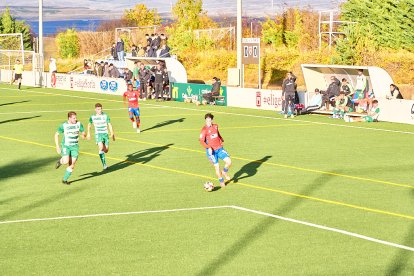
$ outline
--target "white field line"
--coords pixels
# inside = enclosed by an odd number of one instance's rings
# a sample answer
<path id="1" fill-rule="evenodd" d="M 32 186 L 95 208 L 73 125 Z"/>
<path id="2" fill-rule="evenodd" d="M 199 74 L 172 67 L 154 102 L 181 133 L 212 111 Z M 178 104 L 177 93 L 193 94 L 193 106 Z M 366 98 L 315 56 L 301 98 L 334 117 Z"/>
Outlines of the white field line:
<path id="1" fill-rule="evenodd" d="M 320 229 L 338 233 L 345 235 L 354 237 L 385 245 L 402 249 L 414 252 L 414 248 L 394 243 L 393 243 L 378 239 L 347 231 L 335 228 L 325 226 L 307 222 L 293 219 L 272 214 L 255 210 L 245 208 L 237 206 L 232 206 L 230 207 L 239 210 L 253 213 L 282 220 L 291 222 L 308 226 Z"/>
<path id="2" fill-rule="evenodd" d="M 66 216 L 46 218 L 41 218 L 27 219 L 7 221 L 0 221 L 0 224 L 5 224 L 22 223 L 26 222 L 47 221 L 55 220 L 76 219 L 84 218 L 99 217 L 113 216 L 128 215 L 146 214 L 153 213 L 163 213 L 176 212 L 189 211 L 202 210 L 215 209 L 232 208 L 229 206 L 213 206 L 209 207 L 205 207 L 187 208 L 176 209 L 162 210 L 149 210 L 145 211 L 125 212 L 106 213 L 100 214 L 79 215 L 77 216 Z"/>
<path id="3" fill-rule="evenodd" d="M 414 132 L 393 130 L 377 128 L 370 128 L 361 126 L 347 125 L 328 123 L 311 121 L 298 119 L 297 118 L 290 121 L 297 122 L 302 122 L 314 124 L 323 125 L 342 127 L 350 128 L 384 132 L 414 135 Z M 76 98 L 88 99 L 92 99 L 104 101 L 121 102 L 123 101 L 119 100 L 103 99 L 98 98 L 79 96 L 54 93 L 35 91 L 27 89 L 26 91 L 30 91 L 32 93 L 42 94 Z M 247 114 L 220 111 L 216 110 L 214 113 L 239 116 L 258 118 L 276 120 L 285 120 L 287 119 L 266 116 Z M 187 108 L 183 107 L 179 107 L 165 106 L 157 104 L 149 104 L 143 103 L 143 105 L 148 106 L 155 106 L 175 109 L 184 110 L 199 111 L 208 112 L 212 112 L 211 110 L 197 109 Z M 0 88 L 4 90 L 19 90 L 17 89 Z"/>
<path id="4" fill-rule="evenodd" d="M 316 224 L 298 220 L 276 215 L 273 214 L 255 210 L 237 206 L 210 206 L 208 207 L 182 208 L 178 209 L 160 210 L 153 210 L 130 212 L 118 212 L 112 213 L 96 214 L 73 216 L 68 216 L 45 218 L 39 218 L 18 220 L 6 221 L 0 221 L 0 224 L 9 224 L 29 222 L 46 221 L 59 220 L 88 218 L 101 217 L 144 214 L 163 213 L 179 212 L 188 211 L 195 211 L 215 209 L 233 209 L 252 213 L 256 214 L 286 221 L 307 226 L 337 233 L 385 245 L 414 252 L 414 248 L 374 238 L 351 232 L 339 229 Z"/>

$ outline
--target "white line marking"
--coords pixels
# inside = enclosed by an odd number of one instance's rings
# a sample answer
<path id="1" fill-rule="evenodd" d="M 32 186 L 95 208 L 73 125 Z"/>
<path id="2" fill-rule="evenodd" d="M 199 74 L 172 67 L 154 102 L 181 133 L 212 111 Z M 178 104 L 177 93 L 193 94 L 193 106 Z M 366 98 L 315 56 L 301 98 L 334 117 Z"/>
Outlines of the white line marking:
<path id="1" fill-rule="evenodd" d="M 33 114 L 35 115 L 37 113 L 61 113 L 67 111 L 71 111 L 68 109 L 66 110 L 64 109 L 60 110 L 44 111 L 39 111 L 33 110 L 35 111 L 21 112 L 12 112 L 0 113 L 0 115 L 5 115 L 22 114 Z M 113 110 L 111 111 L 118 110 L 127 110 L 127 108 L 125 107 L 123 108 L 119 108 L 111 109 L 105 108 L 105 110 Z M 73 109 L 77 112 L 84 112 L 88 111 L 93 112 L 93 109 L 89 109 L 83 110 Z M 157 109 L 164 108 L 166 107 L 147 107 L 144 109 Z"/>
<path id="2" fill-rule="evenodd" d="M 40 218 L 28 219 L 8 221 L 0 221 L 0 224 L 8 224 L 28 222 L 45 221 L 55 220 L 74 219 L 84 218 L 99 217 L 113 216 L 126 215 L 144 214 L 153 213 L 165 213 L 172 212 L 189 211 L 202 210 L 215 209 L 232 208 L 229 206 L 211 206 L 210 207 L 206 207 L 184 208 L 179 209 L 161 210 L 150 210 L 146 211 L 124 212 L 107 213 L 99 214 L 80 215 L 76 216 L 67 216 L 47 218 Z"/>
<path id="3" fill-rule="evenodd" d="M 339 229 L 316 224 L 298 220 L 251 209 L 246 208 L 232 205 L 234 206 L 210 206 L 206 207 L 184 208 L 164 210 L 149 210 L 145 211 L 125 212 L 117 212 L 111 213 L 95 214 L 72 216 L 66 216 L 46 218 L 41 218 L 27 219 L 7 221 L 0 221 L 0 224 L 9 224 L 29 222 L 46 221 L 58 220 L 87 218 L 100 217 L 143 214 L 164 213 L 176 212 L 191 211 L 207 210 L 214 209 L 233 209 L 252 213 L 260 215 L 274 218 L 286 221 L 304 225 L 341 234 L 358 238 L 381 244 L 406 250 L 414 252 L 414 248 L 370 237 L 347 231 Z"/>
<path id="4" fill-rule="evenodd" d="M 382 240 L 370 237 L 347 231 L 316 224 L 298 220 L 293 219 L 276 215 L 269 213 L 259 211 L 245 208 L 237 206 L 231 206 L 231 208 L 244 211 L 253 213 L 278 219 L 291 222 L 308 226 L 329 231 L 336 232 L 341 234 L 350 236 L 386 245 L 414 252 L 414 248 L 394 243 L 389 242 Z"/>
<path id="5" fill-rule="evenodd" d="M 333 126 L 350 128 L 367 130 L 388 132 L 389 133 L 394 133 L 414 135 L 414 132 L 393 130 L 377 128 L 371 128 L 359 126 L 346 125 L 329 123 L 309 121 L 300 119 L 293 119 L 292 122 L 302 122 L 314 124 Z M 25 90 L 33 93 L 51 95 L 67 97 L 79 98 L 88 99 L 92 99 L 116 102 L 123 102 L 119 100 L 106 99 L 102 99 L 89 97 L 70 95 L 60 94 L 54 93 L 35 91 L 28 89 Z M 215 110 L 214 113 L 230 115 L 258 118 L 276 120 L 284 120 L 286 119 L 273 117 L 256 115 L 227 112 Z M 167 106 L 154 104 L 145 103 L 142 105 L 149 106 L 155 106 L 183 110 L 199 111 L 208 112 L 212 112 L 211 110 L 197 109 L 188 108 L 180 107 Z M 4 90 L 19 90 L 17 89 L 0 88 Z M 83 93 L 88 93 L 87 91 Z"/>

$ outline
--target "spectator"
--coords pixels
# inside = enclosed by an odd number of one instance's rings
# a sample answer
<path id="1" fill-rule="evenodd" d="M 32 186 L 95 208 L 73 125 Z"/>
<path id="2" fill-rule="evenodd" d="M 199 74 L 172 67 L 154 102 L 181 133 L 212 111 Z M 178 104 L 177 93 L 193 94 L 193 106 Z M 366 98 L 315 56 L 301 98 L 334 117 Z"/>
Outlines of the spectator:
<path id="1" fill-rule="evenodd" d="M 56 76 L 57 70 L 56 59 L 52 58 L 50 58 L 49 71 L 49 72 L 51 75 L 51 85 L 52 87 L 56 87 Z"/>
<path id="2" fill-rule="evenodd" d="M 116 45 L 116 50 L 118 58 L 120 61 L 124 61 L 124 41 L 119 37 L 117 42 Z"/>
<path id="3" fill-rule="evenodd" d="M 162 100 L 163 98 L 163 93 L 164 75 L 165 75 L 161 65 L 159 62 L 156 67 L 152 71 L 154 75 L 154 82 L 155 98 L 157 102 L 159 99 L 159 97 L 160 95 Z"/>
<path id="4" fill-rule="evenodd" d="M 117 44 L 113 43 L 111 49 L 111 55 L 113 60 L 118 60 L 118 58 L 116 49 L 116 45 Z"/>
<path id="5" fill-rule="evenodd" d="M 315 92 L 310 101 L 308 107 L 307 106 L 305 110 L 302 110 L 301 114 L 306 114 L 311 112 L 320 108 L 322 104 L 322 96 L 319 89 L 317 88 L 316 87 Z"/>
<path id="6" fill-rule="evenodd" d="M 145 68 L 144 63 L 140 63 L 140 68 L 138 72 L 138 76 L 140 84 L 140 95 L 143 99 L 145 101 L 147 97 L 148 87 L 151 76 L 151 74 L 148 69 Z"/>
<path id="7" fill-rule="evenodd" d="M 124 71 L 123 75 L 124 79 L 128 85 L 129 82 L 130 83 L 132 83 L 133 73 L 132 71 L 127 68 L 124 68 L 123 72 Z"/>
<path id="8" fill-rule="evenodd" d="M 150 34 L 147 34 L 145 35 L 146 39 L 146 47 L 147 49 L 150 48 L 152 40 L 152 38 L 148 35 Z"/>
<path id="9" fill-rule="evenodd" d="M 137 46 L 135 45 L 133 45 L 131 49 L 131 56 L 133 57 L 137 57 L 137 51 L 138 53 Z"/>
<path id="10" fill-rule="evenodd" d="M 386 98 L 390 100 L 393 99 L 403 99 L 401 92 L 400 92 L 398 87 L 395 84 L 391 84 L 390 87 L 390 91 L 386 96 Z"/>
<path id="11" fill-rule="evenodd" d="M 282 95 L 283 105 L 282 110 L 285 114 L 285 118 L 287 118 L 289 104 L 294 104 L 296 88 L 296 76 L 291 72 L 286 73 L 286 77 L 283 81 L 282 86 Z"/>
<path id="12" fill-rule="evenodd" d="M 104 64 L 103 77 L 109 78 L 110 76 L 110 71 L 108 62 L 105 62 Z"/>
<path id="13" fill-rule="evenodd" d="M 149 56 L 150 57 L 156 57 L 156 52 L 159 48 L 160 47 L 160 43 L 161 39 L 159 38 L 157 33 L 155 34 L 154 35 L 150 45 Z"/>
<path id="14" fill-rule="evenodd" d="M 378 121 L 378 117 L 380 112 L 380 108 L 378 106 L 378 102 L 377 100 L 373 100 L 372 102 L 372 106 L 368 112 L 367 116 L 359 117 L 361 118 L 352 118 L 348 116 L 344 116 L 344 120 L 347 122 L 376 122 Z"/>
<path id="15" fill-rule="evenodd" d="M 137 56 L 141 57 L 145 56 L 146 52 L 144 48 L 145 47 L 142 47 L 141 43 L 138 48 Z"/>
<path id="16" fill-rule="evenodd" d="M 171 96 L 169 86 L 169 80 L 168 71 L 166 67 L 165 66 L 164 64 L 163 68 L 164 72 L 164 76 L 163 81 L 164 79 L 163 87 L 163 91 L 167 94 L 167 98 L 170 99 L 171 99 Z"/>
<path id="17" fill-rule="evenodd" d="M 334 111 L 333 109 L 333 114 L 331 118 L 338 118 L 342 119 L 344 116 L 346 112 L 353 112 L 352 103 L 346 95 L 345 97 L 345 92 L 343 91 L 342 90 L 337 98 L 336 96 L 336 101 Z"/>
<path id="18" fill-rule="evenodd" d="M 203 99 L 204 99 L 210 104 L 215 104 L 214 98 L 212 97 L 217 96 L 221 95 L 220 94 L 220 90 L 221 82 L 219 78 L 215 77 L 214 76 L 213 81 L 212 88 L 210 92 L 203 94 Z"/>
<path id="19" fill-rule="evenodd" d="M 167 43 L 168 38 L 162 33 L 161 35 L 160 33 L 160 45 L 166 45 Z"/>
<path id="20" fill-rule="evenodd" d="M 164 43 L 161 47 L 161 50 L 159 56 L 160 57 L 162 58 L 171 57 L 169 52 L 170 50 L 170 48 L 165 44 Z"/>
<path id="21" fill-rule="evenodd" d="M 349 83 L 347 79 L 343 78 L 342 80 L 342 84 L 341 88 L 344 93 L 345 93 L 345 96 L 349 96 L 353 94 L 353 88 L 351 84 Z"/>
<path id="22" fill-rule="evenodd" d="M 103 77 L 104 72 L 105 68 L 105 66 L 103 65 L 105 65 L 104 61 L 101 61 L 100 64 L 101 72 L 100 70 L 99 74 L 100 72 L 99 77 Z"/>
<path id="23" fill-rule="evenodd" d="M 119 70 L 111 63 L 109 66 L 109 76 L 112 78 L 119 78 L 120 76 Z"/>

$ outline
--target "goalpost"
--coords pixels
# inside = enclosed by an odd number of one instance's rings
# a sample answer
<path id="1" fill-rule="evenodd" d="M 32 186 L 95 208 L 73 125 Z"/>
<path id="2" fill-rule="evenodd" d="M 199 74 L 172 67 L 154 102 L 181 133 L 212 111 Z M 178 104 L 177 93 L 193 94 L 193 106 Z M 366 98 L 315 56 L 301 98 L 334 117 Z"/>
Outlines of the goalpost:
<path id="1" fill-rule="evenodd" d="M 39 59 L 34 51 L 28 51 L 24 50 L 23 37 L 22 33 L 15 33 L 11 34 L 0 34 L 0 69 L 6 69 L 8 73 L 4 74 L 0 74 L 0 80 L 6 82 L 10 82 L 13 78 L 13 67 L 16 62 L 16 60 L 20 60 L 22 65 L 24 66 L 24 71 L 29 71 L 33 72 L 33 79 L 36 80 L 36 72 L 39 71 L 40 65 L 38 67 Z M 37 83 L 35 80 L 35 85 Z"/>

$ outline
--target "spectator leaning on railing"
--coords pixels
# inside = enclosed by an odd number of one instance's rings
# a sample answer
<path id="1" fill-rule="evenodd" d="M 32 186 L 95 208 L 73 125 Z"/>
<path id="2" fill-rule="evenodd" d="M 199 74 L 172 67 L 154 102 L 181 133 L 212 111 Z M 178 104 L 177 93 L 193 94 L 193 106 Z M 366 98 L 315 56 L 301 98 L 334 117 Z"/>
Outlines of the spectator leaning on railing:
<path id="1" fill-rule="evenodd" d="M 401 92 L 400 92 L 398 87 L 394 84 L 391 84 L 390 86 L 390 90 L 388 94 L 387 93 L 386 98 L 390 100 L 393 99 L 403 99 Z"/>
<path id="2" fill-rule="evenodd" d="M 109 76 L 112 78 L 119 78 L 120 74 L 118 69 L 111 63 L 109 66 Z"/>

